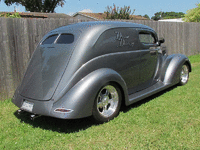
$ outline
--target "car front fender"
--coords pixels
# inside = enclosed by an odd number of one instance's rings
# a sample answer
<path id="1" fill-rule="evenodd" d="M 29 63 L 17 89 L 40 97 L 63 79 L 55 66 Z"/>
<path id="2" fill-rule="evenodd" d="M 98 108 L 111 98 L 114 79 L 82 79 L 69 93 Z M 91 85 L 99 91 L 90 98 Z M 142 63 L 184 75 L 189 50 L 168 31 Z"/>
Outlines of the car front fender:
<path id="1" fill-rule="evenodd" d="M 58 118 L 66 119 L 70 119 L 86 117 L 92 115 L 92 111 L 95 99 L 99 90 L 107 83 L 112 82 L 116 82 L 114 83 L 118 84 L 121 89 L 125 99 L 126 100 L 128 99 L 127 95 L 127 90 L 126 85 L 122 77 L 115 71 L 111 69 L 106 68 L 102 68 L 94 71 L 89 74 L 82 79 L 70 89 L 67 93 L 54 103 L 51 111 L 51 115 Z M 54 110 L 58 108 L 65 108 L 72 111 L 70 113 L 56 112 Z"/>
<path id="2" fill-rule="evenodd" d="M 179 54 L 172 54 L 174 55 L 169 55 L 165 60 L 163 65 L 161 77 L 161 81 L 167 84 L 175 84 L 179 83 L 180 79 L 180 75 L 181 69 L 183 64 L 187 63 L 187 66 L 188 64 L 190 70 L 188 71 L 191 72 L 191 64 L 189 60 L 185 55 Z"/>

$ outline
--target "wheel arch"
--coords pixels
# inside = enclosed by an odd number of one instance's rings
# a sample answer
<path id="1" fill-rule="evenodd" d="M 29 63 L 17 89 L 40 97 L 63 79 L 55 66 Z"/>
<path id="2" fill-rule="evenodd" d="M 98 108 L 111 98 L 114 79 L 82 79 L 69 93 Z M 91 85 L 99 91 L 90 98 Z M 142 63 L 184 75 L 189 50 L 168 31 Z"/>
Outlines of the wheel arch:
<path id="1" fill-rule="evenodd" d="M 186 64 L 189 66 L 189 72 L 192 72 L 192 69 L 191 64 L 189 60 L 186 60 L 185 63 Z"/>
<path id="2" fill-rule="evenodd" d="M 124 103 L 128 98 L 128 94 L 126 84 L 121 76 L 115 71 L 109 68 L 102 68 L 92 72 L 86 76 L 70 89 L 62 98 L 55 102 L 51 112 L 56 108 L 63 107 L 67 107 L 67 109 L 70 109 L 74 111 L 70 114 L 66 114 L 66 116 L 57 116 L 55 117 L 62 118 L 70 118 L 68 119 L 77 118 L 81 118 L 89 116 L 93 115 L 92 114 L 92 110 L 96 96 L 96 95 L 101 88 L 107 83 L 114 83 L 120 88 L 122 96 L 122 103 L 124 99 Z M 55 112 L 54 115 L 56 115 Z"/>
<path id="3" fill-rule="evenodd" d="M 186 63 L 189 67 L 189 72 L 193 71 L 192 70 L 191 64 L 189 60 L 185 55 L 179 54 L 172 54 L 174 55 L 169 55 L 165 60 L 163 65 L 161 77 L 161 81 L 167 84 L 175 84 L 179 82 L 180 72 L 182 65 Z"/>

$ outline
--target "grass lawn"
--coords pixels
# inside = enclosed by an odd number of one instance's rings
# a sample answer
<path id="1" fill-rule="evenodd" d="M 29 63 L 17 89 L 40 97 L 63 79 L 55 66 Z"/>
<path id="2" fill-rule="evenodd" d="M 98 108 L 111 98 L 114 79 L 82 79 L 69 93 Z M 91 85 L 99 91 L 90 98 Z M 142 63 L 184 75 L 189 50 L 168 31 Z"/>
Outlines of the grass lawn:
<path id="1" fill-rule="evenodd" d="M 184 86 L 175 86 L 123 109 L 120 112 L 119 116 L 110 122 L 98 125 L 93 122 L 88 118 L 73 120 L 64 120 L 43 116 L 31 121 L 27 114 L 19 115 L 16 112 L 18 108 L 10 100 L 6 100 L 0 103 L 0 149 L 60 149 L 138 149 L 200 149 L 200 67 L 200 55 L 190 56 L 192 64 L 192 72 L 188 83 Z"/>

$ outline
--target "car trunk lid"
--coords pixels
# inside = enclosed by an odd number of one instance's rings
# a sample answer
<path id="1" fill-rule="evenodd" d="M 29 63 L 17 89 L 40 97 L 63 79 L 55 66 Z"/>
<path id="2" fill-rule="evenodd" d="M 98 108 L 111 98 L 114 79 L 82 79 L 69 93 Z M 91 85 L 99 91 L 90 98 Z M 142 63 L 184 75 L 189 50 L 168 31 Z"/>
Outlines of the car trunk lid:
<path id="1" fill-rule="evenodd" d="M 50 100 L 54 93 L 59 83 L 70 59 L 74 46 L 74 44 L 48 44 L 44 45 L 38 45 L 38 46 L 35 51 L 30 62 L 24 77 L 20 88 L 20 94 L 25 97 L 37 100 Z"/>

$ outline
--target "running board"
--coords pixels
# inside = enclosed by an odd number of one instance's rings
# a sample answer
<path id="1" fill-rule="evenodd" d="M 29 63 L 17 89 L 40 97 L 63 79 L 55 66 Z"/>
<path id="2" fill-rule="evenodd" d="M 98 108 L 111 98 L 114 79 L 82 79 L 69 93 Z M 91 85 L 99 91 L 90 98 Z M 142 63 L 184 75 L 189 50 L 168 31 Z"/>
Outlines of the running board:
<path id="1" fill-rule="evenodd" d="M 152 86 L 143 90 L 130 95 L 129 95 L 128 99 L 129 98 L 128 104 L 126 105 L 129 105 L 141 100 L 152 95 L 161 91 L 168 88 L 169 87 L 173 85 L 171 84 L 166 84 L 160 81 L 158 82 Z"/>

